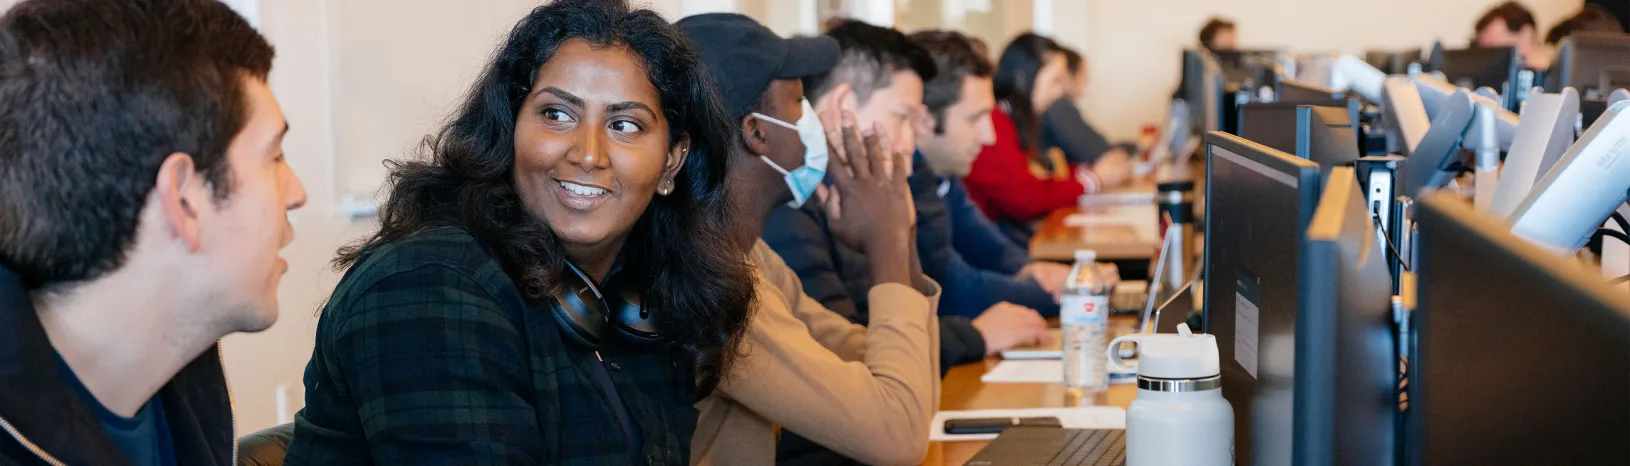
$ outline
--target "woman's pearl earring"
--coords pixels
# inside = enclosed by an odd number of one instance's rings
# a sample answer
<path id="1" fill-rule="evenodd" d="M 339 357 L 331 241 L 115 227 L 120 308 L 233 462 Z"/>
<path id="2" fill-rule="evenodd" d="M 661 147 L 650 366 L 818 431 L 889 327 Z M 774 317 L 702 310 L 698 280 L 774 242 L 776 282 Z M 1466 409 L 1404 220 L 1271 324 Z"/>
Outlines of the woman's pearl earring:
<path id="1" fill-rule="evenodd" d="M 665 180 L 659 188 L 659 194 L 664 195 L 671 194 L 674 188 L 673 180 Z"/>

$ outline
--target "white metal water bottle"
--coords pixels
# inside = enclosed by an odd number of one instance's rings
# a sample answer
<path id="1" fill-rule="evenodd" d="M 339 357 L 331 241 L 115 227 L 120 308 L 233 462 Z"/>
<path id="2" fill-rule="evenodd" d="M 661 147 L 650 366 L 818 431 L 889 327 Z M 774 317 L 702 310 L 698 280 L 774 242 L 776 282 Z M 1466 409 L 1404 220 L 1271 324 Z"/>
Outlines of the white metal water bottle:
<path id="1" fill-rule="evenodd" d="M 1066 282 L 1061 301 L 1061 322 L 1063 342 L 1063 372 L 1065 389 L 1079 393 L 1101 391 L 1107 388 L 1109 378 L 1103 354 L 1107 346 L 1109 299 L 1110 292 L 1109 283 L 1098 270 L 1096 263 L 1096 252 L 1092 250 L 1080 250 L 1075 253 L 1076 261 Z"/>
<path id="2" fill-rule="evenodd" d="M 1179 324 L 1178 334 L 1139 334 L 1116 338 L 1109 348 L 1118 348 L 1122 342 L 1136 342 L 1139 357 L 1136 364 L 1138 389 L 1137 396 L 1127 409 L 1126 420 L 1127 466 L 1228 466 L 1233 464 L 1233 409 L 1221 395 L 1218 349 L 1213 335 L 1191 333 L 1186 324 Z M 1111 369 L 1128 370 L 1118 351 L 1105 351 Z"/>

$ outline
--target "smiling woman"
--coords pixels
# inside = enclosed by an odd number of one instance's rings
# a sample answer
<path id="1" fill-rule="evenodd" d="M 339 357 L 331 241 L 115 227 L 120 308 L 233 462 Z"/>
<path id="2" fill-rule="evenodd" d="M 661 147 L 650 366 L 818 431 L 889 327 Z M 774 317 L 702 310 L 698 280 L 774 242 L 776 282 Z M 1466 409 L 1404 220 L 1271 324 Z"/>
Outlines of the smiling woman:
<path id="1" fill-rule="evenodd" d="M 289 463 L 555 464 L 578 461 L 599 464 L 686 463 L 697 414 L 692 404 L 727 376 L 753 300 L 752 275 L 726 233 L 724 119 L 696 55 L 674 27 L 649 10 L 631 10 L 624 1 L 558 0 L 535 10 L 516 25 L 445 128 L 426 142 L 429 160 L 392 162 L 390 197 L 381 208 L 381 231 L 362 243 L 341 250 L 336 266 L 349 267 L 319 319 L 316 348 L 306 373 L 307 407 L 298 415 Z"/>

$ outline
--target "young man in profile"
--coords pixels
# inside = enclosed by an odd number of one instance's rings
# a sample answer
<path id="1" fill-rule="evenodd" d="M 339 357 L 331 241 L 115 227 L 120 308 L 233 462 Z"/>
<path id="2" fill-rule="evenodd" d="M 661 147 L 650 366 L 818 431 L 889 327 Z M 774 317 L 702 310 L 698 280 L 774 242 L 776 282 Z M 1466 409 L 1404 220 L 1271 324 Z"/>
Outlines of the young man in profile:
<path id="1" fill-rule="evenodd" d="M 1492 8 L 1483 14 L 1475 24 L 1475 45 L 1479 47 L 1515 47 L 1527 68 L 1543 70 L 1549 66 L 1550 58 L 1548 53 L 1537 45 L 1540 37 L 1533 14 L 1525 7 L 1514 1 L 1507 1 Z"/>
<path id="2" fill-rule="evenodd" d="M 277 253 L 294 238 L 285 213 L 304 204 L 306 192 L 282 157 L 281 142 L 288 126 L 266 82 L 274 51 L 264 38 L 225 4 L 212 0 L 29 0 L 12 7 L 0 20 L 0 234 L 0 404 L 0 464 L 234 464 L 235 439 L 230 398 L 216 347 L 220 338 L 234 332 L 264 330 L 277 319 L 277 285 L 287 266 Z"/>

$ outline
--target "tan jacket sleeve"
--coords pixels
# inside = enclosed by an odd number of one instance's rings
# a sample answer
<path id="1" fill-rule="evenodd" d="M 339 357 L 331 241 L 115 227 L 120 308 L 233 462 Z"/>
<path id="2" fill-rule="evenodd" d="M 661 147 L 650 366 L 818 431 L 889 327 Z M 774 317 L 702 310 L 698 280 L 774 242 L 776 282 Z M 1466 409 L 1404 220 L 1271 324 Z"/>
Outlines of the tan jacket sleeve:
<path id="1" fill-rule="evenodd" d="M 939 295 L 937 284 L 932 297 L 902 284 L 883 284 L 870 289 L 870 326 L 856 326 L 802 293 L 795 274 L 761 242 L 753 253 L 761 274 L 787 296 L 760 296 L 760 308 L 749 327 L 745 355 L 736 369 L 739 376 L 729 378 L 719 390 L 767 419 L 850 458 L 869 464 L 918 464 L 926 453 L 929 423 L 939 403 L 938 325 L 935 313 Z M 781 287 L 790 282 L 791 291 Z M 796 309 L 786 305 L 796 301 Z"/>

